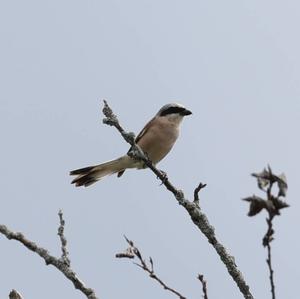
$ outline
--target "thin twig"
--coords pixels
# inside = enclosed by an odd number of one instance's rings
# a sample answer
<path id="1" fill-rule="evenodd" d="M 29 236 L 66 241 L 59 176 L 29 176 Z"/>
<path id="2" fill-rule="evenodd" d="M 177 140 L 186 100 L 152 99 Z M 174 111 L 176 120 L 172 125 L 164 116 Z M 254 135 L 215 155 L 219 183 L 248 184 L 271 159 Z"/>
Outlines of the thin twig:
<path id="1" fill-rule="evenodd" d="M 229 254 L 227 250 L 217 239 L 213 226 L 209 222 L 206 216 L 197 204 L 186 199 L 182 190 L 178 189 L 171 183 L 166 174 L 158 170 L 143 152 L 139 146 L 134 142 L 134 134 L 125 132 L 119 123 L 117 118 L 104 99 L 104 105 L 103 112 L 105 116 L 103 123 L 115 127 L 121 134 L 127 143 L 128 142 L 132 147 L 131 156 L 136 159 L 143 161 L 148 168 L 150 168 L 161 181 L 164 186 L 172 193 L 180 205 L 184 207 L 189 214 L 193 222 L 207 238 L 210 244 L 214 247 L 220 258 L 225 265 L 229 273 L 246 299 L 253 299 L 250 289 L 243 277 L 242 273 L 240 272 L 235 263 L 234 257 Z"/>
<path id="2" fill-rule="evenodd" d="M 4 225 L 0 225 L 0 233 L 8 238 L 6 239 L 19 241 L 21 243 L 28 249 L 34 252 L 40 256 L 45 261 L 46 265 L 52 265 L 57 268 L 60 272 L 64 274 L 66 278 L 70 280 L 73 284 L 75 288 L 79 290 L 84 294 L 85 294 L 88 299 L 98 299 L 93 289 L 86 287 L 82 281 L 77 277 L 76 273 L 59 258 L 57 258 L 49 254 L 47 250 L 39 246 L 35 243 L 25 237 L 22 233 L 18 232 L 14 232 L 12 231 Z"/>
<path id="3" fill-rule="evenodd" d="M 272 267 L 271 243 L 274 239 L 274 236 L 273 236 L 275 232 L 273 228 L 273 222 L 272 222 L 275 216 L 275 214 L 270 211 L 268 211 L 269 216 L 266 220 L 268 227 L 267 231 L 264 237 L 263 238 L 263 246 L 267 248 L 268 256 L 266 261 L 268 266 L 269 272 L 269 276 L 271 288 L 272 299 L 276 299 L 275 290 L 274 275 L 274 271 Z M 273 183 L 271 182 L 268 189 L 267 190 L 267 196 L 269 201 L 273 201 L 272 191 Z M 269 169 L 271 170 L 270 166 Z"/>
<path id="4" fill-rule="evenodd" d="M 207 283 L 202 274 L 199 274 L 197 278 L 199 278 L 197 279 L 201 282 L 202 286 L 203 296 L 204 299 L 208 299 L 207 290 Z"/>
<path id="5" fill-rule="evenodd" d="M 62 254 L 61 259 L 68 267 L 71 265 L 71 262 L 68 256 L 69 253 L 67 249 L 67 240 L 65 237 L 64 233 L 65 221 L 63 218 L 63 214 L 62 210 L 59 210 L 58 216 L 59 214 L 60 225 L 58 229 L 58 236 L 60 237 Z"/>
<path id="6" fill-rule="evenodd" d="M 194 193 L 194 203 L 198 205 L 200 204 L 199 191 L 200 193 L 201 189 L 205 188 L 207 184 L 203 184 L 201 181 L 198 186 L 198 187 L 195 188 Z"/>
<path id="7" fill-rule="evenodd" d="M 270 273 L 269 276 L 271 287 L 272 299 L 274 299 L 276 298 L 275 293 L 274 275 L 274 272 L 272 266 L 272 261 L 271 250 L 271 246 L 269 242 L 267 245 L 268 255 L 268 257 L 266 261 L 267 261 L 269 272 Z"/>
<path id="8" fill-rule="evenodd" d="M 125 255 L 129 252 L 130 252 L 134 255 L 132 256 L 138 259 L 139 263 L 134 263 L 134 264 L 142 269 L 149 274 L 149 278 L 150 277 L 159 283 L 165 290 L 169 291 L 174 294 L 180 299 L 185 299 L 187 298 L 174 289 L 165 284 L 156 274 L 155 275 L 153 261 L 151 257 L 149 258 L 150 268 L 147 264 L 145 260 L 144 260 L 140 251 L 134 244 L 133 241 L 129 240 L 126 236 L 124 236 L 129 246 L 125 253 L 120 253 L 116 254 L 117 259 L 118 258 L 132 258 L 131 254 L 130 256 Z"/>

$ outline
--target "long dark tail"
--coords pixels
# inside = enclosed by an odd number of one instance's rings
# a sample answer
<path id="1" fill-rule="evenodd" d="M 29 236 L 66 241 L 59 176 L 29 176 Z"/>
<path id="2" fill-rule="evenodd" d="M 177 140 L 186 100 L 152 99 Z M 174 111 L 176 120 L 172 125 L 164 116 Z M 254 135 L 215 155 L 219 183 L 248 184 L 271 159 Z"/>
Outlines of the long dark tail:
<path id="1" fill-rule="evenodd" d="M 70 175 L 76 175 L 75 179 L 70 183 L 75 184 L 76 187 L 82 186 L 86 187 L 91 185 L 101 179 L 101 178 L 111 174 L 120 172 L 124 170 L 128 167 L 130 166 L 131 159 L 127 155 L 105 163 L 99 165 L 86 167 L 70 171 Z"/>

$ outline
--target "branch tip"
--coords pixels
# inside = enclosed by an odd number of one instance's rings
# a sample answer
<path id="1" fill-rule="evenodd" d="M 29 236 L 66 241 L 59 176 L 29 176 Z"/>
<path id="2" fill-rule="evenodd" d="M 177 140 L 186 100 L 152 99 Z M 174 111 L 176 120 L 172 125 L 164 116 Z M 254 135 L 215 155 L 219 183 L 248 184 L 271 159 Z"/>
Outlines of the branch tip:
<path id="1" fill-rule="evenodd" d="M 201 181 L 198 186 L 195 188 L 194 193 L 194 203 L 198 205 L 199 205 L 200 200 L 199 196 L 199 192 L 204 188 L 208 185 L 207 184 L 203 184 Z"/>
<path id="2" fill-rule="evenodd" d="M 197 277 L 200 282 L 201 282 L 202 286 L 203 297 L 204 299 L 208 299 L 207 290 L 207 283 L 205 279 L 204 280 L 204 275 L 202 274 L 198 274 L 198 276 Z"/>
<path id="3" fill-rule="evenodd" d="M 62 262 L 68 267 L 70 267 L 71 263 L 70 259 L 69 258 L 69 253 L 67 249 L 67 240 L 64 234 L 65 225 L 65 221 L 63 217 L 63 213 L 61 209 L 60 209 L 58 213 L 59 217 L 60 224 L 58 229 L 58 233 L 57 233 L 60 239 L 61 245 L 62 254 L 61 257 Z"/>
<path id="4" fill-rule="evenodd" d="M 133 262 L 133 264 L 148 273 L 149 277 L 153 279 L 159 283 L 164 289 L 169 291 L 174 294 L 180 299 L 187 299 L 177 291 L 174 289 L 166 285 L 154 272 L 153 260 L 150 256 L 149 258 L 150 268 L 148 265 L 145 260 L 144 260 L 140 251 L 134 244 L 134 242 L 129 240 L 125 235 L 124 237 L 125 239 L 130 246 L 126 251 L 125 253 L 116 254 L 117 259 L 118 258 L 127 257 L 126 252 L 130 251 L 133 255 L 134 256 L 129 258 L 137 258 L 139 262 Z"/>
<path id="5" fill-rule="evenodd" d="M 20 293 L 13 289 L 10 293 L 9 295 L 9 299 L 23 299 L 23 298 Z"/>

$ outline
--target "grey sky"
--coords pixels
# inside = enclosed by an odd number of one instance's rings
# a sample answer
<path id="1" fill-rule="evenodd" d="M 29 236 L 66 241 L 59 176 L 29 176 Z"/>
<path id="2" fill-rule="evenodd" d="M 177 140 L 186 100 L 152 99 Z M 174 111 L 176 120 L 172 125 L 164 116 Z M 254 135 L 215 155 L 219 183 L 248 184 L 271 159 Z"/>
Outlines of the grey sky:
<path id="1" fill-rule="evenodd" d="M 63 208 L 70 254 L 74 269 L 87 284 L 95 289 L 100 298 L 173 298 L 129 262 L 114 259 L 114 254 L 126 247 L 123 234 L 134 240 L 146 257 L 151 254 L 157 271 L 164 280 L 190 298 L 200 298 L 202 289 L 195 278 L 200 271 L 208 281 L 209 299 L 242 297 L 212 248 L 195 228 L 185 212 L 159 183 L 150 171 L 129 171 L 120 179 L 110 177 L 87 189 L 77 189 L 70 185 L 69 170 L 98 163 L 119 156 L 129 148 L 113 128 L 102 125 L 101 99 L 106 98 L 125 128 L 137 133 L 164 103 L 179 101 L 194 112 L 183 124 L 181 137 L 172 152 L 159 166 L 168 173 L 172 182 L 191 196 L 199 180 L 209 185 L 202 194 L 202 205 L 223 243 L 235 257 L 256 298 L 270 298 L 268 275 L 265 263 L 266 253 L 260 243 L 266 227 L 264 214 L 252 219 L 246 217 L 247 205 L 240 198 L 259 192 L 250 172 L 259 171 L 269 163 L 275 172 L 285 172 L 289 181 L 288 202 L 293 206 L 275 221 L 274 264 L 278 298 L 297 299 L 300 243 L 295 232 L 299 225 L 299 187 L 300 67 L 299 19 L 300 4 L 296 1 L 79 1 L 2 1 L 0 5 L 0 65 L 1 201 L 0 222 L 26 235 L 55 254 L 60 254 L 57 232 L 59 208 Z M 0 237 L 0 298 L 7 298 L 12 287 L 19 290 L 26 298 L 68 298 L 84 298 L 54 267 L 46 267 L 40 258 L 27 251 L 19 244 Z"/>

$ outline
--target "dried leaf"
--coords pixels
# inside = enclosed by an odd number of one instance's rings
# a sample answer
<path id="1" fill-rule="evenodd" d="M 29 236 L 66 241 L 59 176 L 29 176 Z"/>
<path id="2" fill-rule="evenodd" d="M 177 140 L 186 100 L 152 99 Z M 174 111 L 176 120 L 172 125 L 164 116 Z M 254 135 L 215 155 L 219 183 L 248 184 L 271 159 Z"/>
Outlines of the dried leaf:
<path id="1" fill-rule="evenodd" d="M 266 189 L 269 185 L 275 183 L 275 181 L 278 185 L 279 191 L 278 196 L 286 196 L 287 188 L 288 188 L 287 181 L 286 177 L 284 173 L 277 175 L 273 174 L 272 170 L 271 169 L 269 165 L 267 170 L 265 167 L 262 172 L 258 173 L 253 173 L 252 176 L 256 177 L 259 189 L 266 191 Z"/>
<path id="2" fill-rule="evenodd" d="M 276 210 L 278 210 L 289 207 L 289 205 L 285 202 L 276 197 L 275 197 L 271 199 L 273 200 L 272 201 Z"/>
<path id="3" fill-rule="evenodd" d="M 271 181 L 271 179 L 269 171 L 264 168 L 262 172 L 258 173 L 252 173 L 252 177 L 253 176 L 257 178 L 257 182 L 259 189 L 260 189 L 264 191 L 269 185 Z"/>
<path id="4" fill-rule="evenodd" d="M 266 202 L 265 200 L 255 195 L 253 195 L 253 196 L 242 199 L 245 201 L 250 202 L 249 213 L 248 211 L 248 216 L 253 216 L 257 214 L 263 209 L 267 209 Z"/>
<path id="5" fill-rule="evenodd" d="M 279 190 L 278 196 L 282 196 L 285 197 L 286 195 L 286 193 L 288 188 L 287 181 L 286 177 L 284 173 L 280 174 L 282 175 L 277 176 L 277 182 Z"/>

